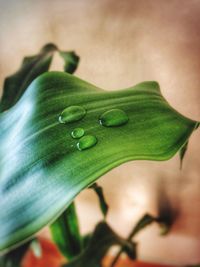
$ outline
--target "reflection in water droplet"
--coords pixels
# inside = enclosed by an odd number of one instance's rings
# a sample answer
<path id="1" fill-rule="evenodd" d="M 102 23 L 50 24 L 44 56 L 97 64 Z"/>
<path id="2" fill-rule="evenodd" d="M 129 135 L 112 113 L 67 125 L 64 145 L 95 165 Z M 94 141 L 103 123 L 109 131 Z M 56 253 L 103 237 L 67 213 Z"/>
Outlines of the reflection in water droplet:
<path id="1" fill-rule="evenodd" d="M 77 148 L 80 150 L 84 150 L 92 147 L 96 145 L 97 141 L 97 138 L 95 136 L 91 135 L 85 135 L 87 136 L 83 136 L 79 141 L 77 144 Z"/>
<path id="2" fill-rule="evenodd" d="M 83 107 L 79 106 L 71 106 L 69 107 L 68 107 L 62 111 L 61 115 L 59 117 L 59 122 L 62 123 L 69 123 L 81 120 L 86 114 L 86 110 Z"/>
<path id="3" fill-rule="evenodd" d="M 105 112 L 100 116 L 99 120 L 101 125 L 108 127 L 121 126 L 127 123 L 129 119 L 127 115 L 123 110 L 119 109 L 112 109 L 110 110 Z"/>
<path id="4" fill-rule="evenodd" d="M 71 135 L 74 139 L 81 138 L 84 134 L 85 133 L 83 128 L 75 128 L 71 133 Z"/>

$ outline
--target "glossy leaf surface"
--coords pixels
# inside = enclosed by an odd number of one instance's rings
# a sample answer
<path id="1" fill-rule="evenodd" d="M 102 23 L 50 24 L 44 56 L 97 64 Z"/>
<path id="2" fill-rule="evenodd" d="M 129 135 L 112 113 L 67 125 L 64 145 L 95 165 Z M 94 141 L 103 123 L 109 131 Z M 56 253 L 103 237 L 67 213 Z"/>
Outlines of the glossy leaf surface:
<path id="1" fill-rule="evenodd" d="M 0 211 L 0 251 L 20 243 L 34 234 L 48 223 L 52 223 L 66 208 L 80 191 L 92 184 L 98 178 L 113 168 L 127 161 L 140 159 L 157 160 L 166 160 L 172 157 L 186 142 L 198 123 L 184 117 L 171 108 L 162 96 L 157 82 L 145 82 L 127 89 L 111 92 L 107 92 L 88 83 L 72 75 L 58 72 L 51 72 L 42 75 L 33 82 L 15 106 L 8 111 L 0 114 Z M 121 109 L 128 115 L 128 122 L 124 125 L 113 127 L 106 127 L 100 124 L 99 119 L 103 113 L 112 109 Z M 62 125 L 58 119 L 62 111 L 68 106 L 81 106 L 86 110 L 86 114 L 81 120 Z M 77 140 L 71 137 L 71 132 L 78 127 L 83 128 L 86 136 L 94 136 L 98 139 L 95 145 L 83 151 L 77 150 Z"/>

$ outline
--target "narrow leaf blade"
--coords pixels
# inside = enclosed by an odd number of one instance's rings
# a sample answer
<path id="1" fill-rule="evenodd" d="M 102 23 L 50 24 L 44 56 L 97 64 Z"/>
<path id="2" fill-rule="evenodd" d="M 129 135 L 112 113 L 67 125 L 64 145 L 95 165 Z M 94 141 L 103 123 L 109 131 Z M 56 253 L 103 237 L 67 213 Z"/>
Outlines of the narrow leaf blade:
<path id="1" fill-rule="evenodd" d="M 76 55 L 77 54 L 73 51 L 68 52 L 70 51 L 63 52 L 65 51 L 59 51 L 60 56 L 62 57 L 65 63 L 64 66 L 64 71 L 68 73 L 74 73 L 77 68 L 80 58 Z"/>
<path id="2" fill-rule="evenodd" d="M 95 183 L 91 186 L 89 187 L 94 190 L 97 195 L 97 196 L 99 200 L 99 205 L 101 210 L 104 217 L 106 217 L 108 210 L 108 205 L 105 199 L 103 191 L 103 188 L 96 183 Z"/>
<path id="3" fill-rule="evenodd" d="M 81 253 L 82 247 L 82 239 L 80 235 L 79 229 L 78 220 L 76 213 L 75 205 L 73 202 L 66 210 L 50 227 L 52 235 L 54 241 L 57 245 L 59 249 L 66 258 L 70 260 L 71 259 Z"/>
<path id="4" fill-rule="evenodd" d="M 156 221 L 159 225 L 161 229 L 160 233 L 161 235 L 165 235 L 168 234 L 175 222 L 180 214 L 180 211 L 178 205 L 177 207 L 178 202 L 178 200 L 176 205 L 175 203 L 177 202 L 172 203 L 170 200 L 169 195 L 168 197 L 164 184 L 165 186 L 163 179 L 162 181 L 161 179 L 160 184 L 158 184 L 158 193 L 157 197 L 158 211 L 158 215 L 156 219 Z"/>
<path id="5" fill-rule="evenodd" d="M 72 74 L 77 69 L 80 58 L 75 52 L 71 51 L 60 51 L 54 44 L 50 43 L 44 46 L 37 55 L 26 57 L 24 59 L 19 70 L 12 75 L 6 78 L 4 83 L 3 90 L 3 95 L 0 104 L 0 112 L 7 110 L 13 106 L 21 97 L 25 91 L 32 81 L 40 75 L 49 70 L 52 60 L 54 52 L 58 51 L 64 62 L 64 71 Z"/>
<path id="6" fill-rule="evenodd" d="M 14 74 L 13 75 L 6 78 L 4 84 L 3 90 L 3 94 L 0 105 L 0 112 L 4 111 L 8 109 L 14 105 L 20 98 L 23 94 L 32 81 L 36 78 L 41 74 L 45 72 L 49 69 L 52 59 L 53 53 L 56 49 L 56 46 L 52 44 L 48 44 L 43 47 L 37 55 L 32 56 L 24 58 L 20 69 Z"/>
<path id="7" fill-rule="evenodd" d="M 129 241 L 131 241 L 135 236 L 137 234 L 145 228 L 150 225 L 157 220 L 153 217 L 153 216 L 149 214 L 145 214 L 136 224 L 133 228 L 126 240 Z M 118 261 L 118 260 L 123 252 L 124 252 L 125 248 L 126 247 L 122 246 L 119 251 L 114 258 L 111 264 L 111 267 L 114 267 Z"/>
<path id="8" fill-rule="evenodd" d="M 188 147 L 188 141 L 187 141 L 180 150 L 179 152 L 180 162 L 180 170 L 182 168 L 183 160 L 187 151 Z"/>

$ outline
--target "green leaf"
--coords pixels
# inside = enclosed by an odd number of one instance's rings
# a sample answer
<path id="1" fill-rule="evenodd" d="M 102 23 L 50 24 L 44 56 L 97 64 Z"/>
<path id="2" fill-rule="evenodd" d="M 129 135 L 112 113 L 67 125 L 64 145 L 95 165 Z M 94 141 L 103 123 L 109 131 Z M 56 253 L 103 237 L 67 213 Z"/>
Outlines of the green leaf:
<path id="1" fill-rule="evenodd" d="M 188 147 L 189 140 L 187 141 L 186 142 L 182 147 L 179 152 L 180 162 L 180 170 L 182 168 L 183 160 L 187 151 Z M 197 123 L 196 128 L 196 130 L 199 126 L 199 123 Z"/>
<path id="2" fill-rule="evenodd" d="M 31 243 L 32 242 L 28 242 L 23 245 L 4 255 L 0 257 L 0 266 L 3 267 L 21 267 L 21 262 L 25 254 L 29 248 Z"/>
<path id="3" fill-rule="evenodd" d="M 88 244 L 92 236 L 92 234 L 90 233 L 85 234 L 87 235 L 83 235 L 82 239 L 83 243 L 83 249 L 88 246 Z"/>
<path id="4" fill-rule="evenodd" d="M 100 222 L 97 226 L 92 237 L 91 238 L 87 247 L 77 258 L 73 260 L 69 263 L 64 265 L 64 267 L 101 267 L 101 262 L 104 257 L 108 251 L 111 246 L 116 245 L 123 245 L 124 248 L 129 257 L 130 257 L 135 260 L 136 256 L 136 244 L 126 240 L 118 236 L 105 222 Z"/>
<path id="5" fill-rule="evenodd" d="M 62 253 L 66 258 L 70 260 L 71 259 L 75 256 L 81 253 L 82 247 L 82 241 L 79 230 L 78 219 L 76 214 L 75 205 L 73 202 L 67 209 L 50 227 L 53 239 L 56 244 Z"/>
<path id="6" fill-rule="evenodd" d="M 74 51 L 67 52 L 61 51 L 59 51 L 60 56 L 64 59 L 65 64 L 64 67 L 64 71 L 72 74 L 73 73 L 74 73 L 77 68 L 78 64 L 80 59 L 79 56 L 76 55 Z"/>
<path id="7" fill-rule="evenodd" d="M 145 214 L 138 222 L 134 227 L 130 234 L 128 238 L 129 239 L 131 240 L 135 235 L 148 226 L 153 222 L 155 221 L 155 218 L 153 216 L 149 214 Z"/>
<path id="8" fill-rule="evenodd" d="M 135 235 L 145 228 L 151 224 L 156 221 L 155 217 L 152 216 L 148 214 L 145 214 L 137 223 L 134 227 L 132 231 L 130 233 L 127 239 L 126 238 L 127 242 L 132 240 Z M 115 257 L 111 264 L 111 267 L 114 267 L 116 264 L 121 255 L 124 251 L 125 249 L 123 245 Z"/>
<path id="9" fill-rule="evenodd" d="M 26 89 L 34 79 L 44 72 L 48 71 L 49 67 L 51 63 L 54 51 L 58 48 L 52 44 L 48 44 L 42 48 L 38 55 L 27 57 L 23 60 L 20 70 L 11 76 L 5 79 L 3 90 L 3 94 L 2 99 L 0 105 L 0 111 L 3 111 L 8 109 L 16 103 L 20 98 Z"/>
<path id="10" fill-rule="evenodd" d="M 55 51 L 58 51 L 60 55 L 63 59 L 65 63 L 64 68 L 66 72 L 72 73 L 76 70 L 79 61 L 79 57 L 73 52 L 65 52 L 61 51 L 53 44 L 47 44 L 40 50 L 39 54 L 29 57 L 25 57 L 19 70 L 13 75 L 6 78 L 4 83 L 3 90 L 3 94 L 0 105 L 0 112 L 4 111 L 8 109 L 14 105 L 20 98 L 23 94 L 32 81 L 36 78 L 41 74 L 48 71 Z"/>
<path id="11" fill-rule="evenodd" d="M 179 152 L 180 160 L 180 170 L 182 168 L 183 160 L 187 151 L 188 147 L 188 141 L 187 141 L 180 150 Z"/>
<path id="12" fill-rule="evenodd" d="M 99 201 L 100 208 L 104 217 L 106 217 L 108 210 L 108 205 L 105 199 L 103 191 L 103 188 L 96 183 L 93 184 L 89 187 L 94 190 L 96 193 L 98 197 Z"/>
<path id="13" fill-rule="evenodd" d="M 118 165 L 131 160 L 166 160 L 172 157 L 186 142 L 198 123 L 186 118 L 171 108 L 162 96 L 157 82 L 145 82 L 127 89 L 111 92 L 107 92 L 92 85 L 72 75 L 58 72 L 50 72 L 40 76 L 31 84 L 18 103 L 6 112 L 0 115 L 0 211 L 0 250 L 5 250 L 29 238 L 44 226 L 53 222 L 70 204 L 78 193 L 93 183 L 101 176 Z M 128 122 L 124 125 L 112 127 L 105 127 L 98 122 L 101 114 L 111 109 L 120 109 L 128 115 Z M 84 128 L 85 134 L 97 138 L 97 142 L 92 148 L 81 151 L 77 148 L 77 139 L 72 139 L 71 132 L 78 127 Z M 64 108 L 71 106 L 82 106 L 78 111 L 86 109 L 86 113 L 81 120 L 62 125 L 58 119 Z M 115 124 L 118 118 L 113 118 Z M 87 145 L 92 143 L 87 141 Z"/>

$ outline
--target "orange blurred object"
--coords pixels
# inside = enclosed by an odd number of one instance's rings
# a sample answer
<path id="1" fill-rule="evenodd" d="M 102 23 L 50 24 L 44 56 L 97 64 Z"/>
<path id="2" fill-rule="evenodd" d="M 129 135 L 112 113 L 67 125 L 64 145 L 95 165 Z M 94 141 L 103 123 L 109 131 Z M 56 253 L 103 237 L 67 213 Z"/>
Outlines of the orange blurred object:
<path id="1" fill-rule="evenodd" d="M 39 237 L 39 241 L 41 245 L 42 252 L 42 256 L 40 258 L 36 257 L 31 249 L 27 252 L 22 262 L 22 267 L 61 267 L 61 266 L 65 261 L 64 257 L 61 255 L 55 244 L 50 241 L 49 239 Z M 134 262 L 127 259 L 121 259 L 116 265 L 116 267 L 171 267 L 171 266 L 155 264 L 146 263 L 138 262 Z M 110 257 L 106 257 L 104 260 L 103 265 L 104 267 L 108 267 L 113 259 Z"/>
<path id="2" fill-rule="evenodd" d="M 45 238 L 41 238 L 40 236 L 39 241 L 41 246 L 42 252 L 42 253 L 41 257 L 36 257 L 31 249 L 27 252 L 22 262 L 22 267 L 60 267 L 63 262 L 64 264 L 64 258 L 60 253 L 55 244 L 54 244 L 49 240 Z"/>

